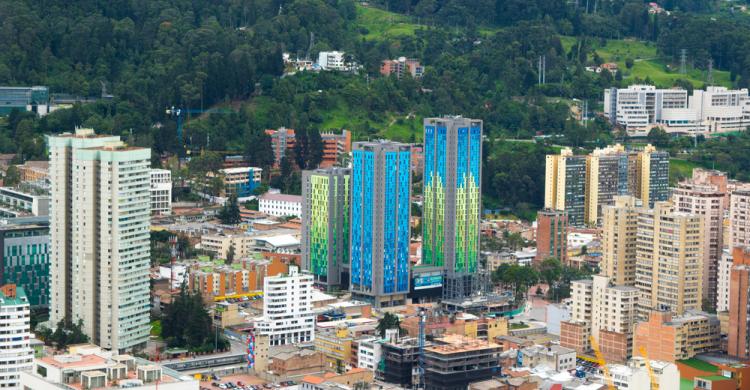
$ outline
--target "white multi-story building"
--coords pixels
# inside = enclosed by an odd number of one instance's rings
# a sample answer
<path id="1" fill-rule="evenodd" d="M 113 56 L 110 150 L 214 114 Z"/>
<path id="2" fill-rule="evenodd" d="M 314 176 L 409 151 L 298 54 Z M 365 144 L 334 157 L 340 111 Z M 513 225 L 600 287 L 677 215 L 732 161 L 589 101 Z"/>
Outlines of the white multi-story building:
<path id="1" fill-rule="evenodd" d="M 36 216 L 45 216 L 49 215 L 50 201 L 50 195 L 45 193 L 36 194 L 18 189 L 5 187 L 0 187 L 0 216 L 7 217 L 16 217 L 30 214 Z"/>
<path id="2" fill-rule="evenodd" d="M 347 69 L 345 58 L 345 52 L 339 51 L 320 51 L 318 58 L 318 64 L 322 70 L 332 70 L 343 71 Z"/>
<path id="3" fill-rule="evenodd" d="M 312 310 L 313 276 L 308 274 L 301 274 L 296 266 L 290 266 L 288 275 L 281 274 L 271 277 L 265 277 L 264 283 L 263 317 L 256 322 L 256 327 L 261 335 L 267 335 L 269 339 L 269 345 L 274 346 L 293 344 L 313 344 L 315 336 L 315 317 Z"/>
<path id="4" fill-rule="evenodd" d="M 0 388 L 7 389 L 20 389 L 20 378 L 21 372 L 30 371 L 33 366 L 34 351 L 30 346 L 30 305 L 23 288 L 17 288 L 13 285 L 5 285 L 0 293 L 0 344 L 3 348 L 0 348 Z"/>
<path id="5" fill-rule="evenodd" d="M 302 203 L 302 198 L 301 196 L 276 193 L 266 193 L 261 196 L 259 200 L 259 211 L 266 214 L 279 217 L 290 216 L 301 217 Z"/>
<path id="6" fill-rule="evenodd" d="M 647 362 L 644 358 L 639 357 L 635 357 L 629 361 L 627 365 L 613 364 L 608 365 L 609 372 L 616 388 L 621 390 L 630 389 L 647 389 L 652 388 L 651 376 L 652 374 L 659 389 L 676 389 L 680 388 L 680 377 L 678 368 L 675 364 L 663 361 L 651 360 Z M 647 366 L 647 365 L 650 365 L 651 375 Z"/>
<path id="7" fill-rule="evenodd" d="M 718 265 L 716 311 L 719 312 L 725 312 L 729 311 L 730 282 L 731 282 L 731 271 L 733 264 L 733 260 L 732 251 L 728 249 L 724 249 L 721 256 L 720 256 Z"/>
<path id="8" fill-rule="evenodd" d="M 92 129 L 77 129 L 75 134 L 66 133 L 49 137 L 51 194 L 52 198 L 50 221 L 51 248 L 50 255 L 50 317 L 53 324 L 63 319 L 75 322 L 82 321 L 83 330 L 93 342 L 107 349 L 122 351 L 145 344 L 149 336 L 149 279 L 150 257 L 149 233 L 150 221 L 150 149 L 126 146 L 117 136 L 96 135 Z"/>
<path id="9" fill-rule="evenodd" d="M 369 338 L 360 339 L 358 343 L 358 348 L 357 352 L 358 356 L 358 363 L 357 367 L 376 371 L 381 360 L 382 356 L 382 340 L 375 337 L 367 337 Z"/>
<path id="10" fill-rule="evenodd" d="M 728 243 L 730 249 L 740 246 L 750 246 L 750 190 L 746 189 L 740 189 L 732 192 L 730 196 L 730 231 Z"/>
<path id="11" fill-rule="evenodd" d="M 650 129 L 657 126 L 664 128 L 667 132 L 691 134 L 709 134 L 743 130 L 750 125 L 750 99 L 747 89 L 729 90 L 724 87 L 709 86 L 706 90 L 695 90 L 691 97 L 684 89 L 658 89 L 650 85 L 632 85 L 623 89 L 612 88 L 604 91 L 604 112 L 611 122 L 622 126 L 632 135 L 647 135 Z"/>
<path id="12" fill-rule="evenodd" d="M 167 215 L 171 214 L 172 202 L 172 184 L 171 171 L 164 169 L 152 169 L 150 173 L 151 181 L 151 211 L 152 215 Z"/>

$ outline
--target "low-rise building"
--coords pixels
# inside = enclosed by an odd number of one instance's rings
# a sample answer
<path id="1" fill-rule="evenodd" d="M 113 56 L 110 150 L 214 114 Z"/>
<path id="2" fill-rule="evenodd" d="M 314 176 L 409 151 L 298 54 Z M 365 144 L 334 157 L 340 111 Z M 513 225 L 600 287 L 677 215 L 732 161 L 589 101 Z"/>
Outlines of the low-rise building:
<path id="1" fill-rule="evenodd" d="M 385 76 L 394 75 L 399 79 L 408 74 L 413 78 L 421 78 L 424 72 L 424 68 L 417 59 L 408 59 L 405 57 L 399 57 L 398 59 L 388 60 L 383 60 L 380 69 L 380 73 Z"/>
<path id="2" fill-rule="evenodd" d="M 245 198 L 253 196 L 255 188 L 259 186 L 261 182 L 262 169 L 255 167 L 236 167 L 232 168 L 225 168 L 220 170 L 223 180 L 224 186 L 221 195 L 227 197 L 235 196 L 238 198 Z"/>
<path id="3" fill-rule="evenodd" d="M 17 166 L 20 176 L 21 181 L 26 182 L 37 182 L 41 181 L 48 182 L 49 180 L 49 161 L 45 160 L 40 161 L 26 161 L 24 164 Z"/>
<path id="4" fill-rule="evenodd" d="M 641 347 L 645 348 L 650 359 L 672 362 L 691 358 L 698 354 L 710 352 L 719 350 L 721 341 L 719 320 L 716 316 L 700 312 L 689 312 L 681 316 L 674 316 L 668 312 L 651 311 L 648 322 L 641 322 L 636 325 L 634 340 L 634 349 L 639 351 Z"/>
<path id="5" fill-rule="evenodd" d="M 299 253 L 300 245 L 300 231 L 298 230 L 281 228 L 272 230 L 257 230 L 250 233 L 239 232 L 226 234 L 227 233 L 205 234 L 201 235 L 201 248 L 216 255 L 218 258 L 226 258 L 231 248 L 233 248 L 235 258 L 243 258 L 266 252 L 294 255 Z"/>
<path id="6" fill-rule="evenodd" d="M 301 217 L 302 209 L 302 197 L 297 195 L 291 195 L 276 193 L 266 193 L 261 196 L 259 200 L 259 211 L 274 216 L 281 217 L 290 216 Z"/>
<path id="7" fill-rule="evenodd" d="M 357 367 L 375 371 L 378 367 L 382 358 L 382 340 L 377 337 L 365 337 L 358 340 L 358 362 Z"/>
<path id="8" fill-rule="evenodd" d="M 352 359 L 352 338 L 347 328 L 343 327 L 338 329 L 322 332 L 317 332 L 315 339 L 315 349 L 323 353 L 326 357 L 326 363 L 328 370 L 340 372 Z"/>
<path id="9" fill-rule="evenodd" d="M 0 284 L 13 284 L 23 288 L 30 306 L 45 306 L 49 304 L 50 243 L 49 230 L 49 221 L 48 217 L 33 218 L 16 218 L 0 223 L 0 255 L 3 259 L 0 263 Z"/>
<path id="10" fill-rule="evenodd" d="M 42 116 L 47 115 L 50 111 L 50 100 L 48 87 L 44 86 L 20 87 L 0 86 L 0 116 L 8 115 L 13 110 L 32 112 Z"/>
<path id="11" fill-rule="evenodd" d="M 293 345 L 287 345 L 283 346 L 277 346 L 269 349 L 269 353 L 267 370 L 280 377 L 285 378 L 293 378 L 311 374 L 315 374 L 325 372 L 325 356 L 320 352 L 307 348 L 303 348 Z"/>
<path id="12" fill-rule="evenodd" d="M 576 351 L 572 349 L 556 345 L 545 346 L 541 345 L 536 345 L 524 348 L 517 352 L 522 355 L 517 358 L 517 362 L 524 367 L 535 367 L 539 365 L 545 365 L 552 368 L 557 371 L 568 371 L 576 368 Z"/>
<path id="13" fill-rule="evenodd" d="M 608 367 L 613 383 L 617 389 L 647 389 L 652 388 L 651 374 L 652 374 L 659 389 L 680 389 L 680 373 L 677 367 L 674 363 L 666 362 L 652 359 L 648 361 L 640 357 L 633 357 L 626 365 L 618 364 L 609 364 Z M 650 368 L 646 366 L 650 364 Z"/>
<path id="14" fill-rule="evenodd" d="M 37 216 L 45 216 L 49 215 L 50 207 L 50 196 L 48 192 L 44 191 L 34 191 L 30 188 L 23 190 L 16 188 L 0 187 L 0 217 L 8 217 L 12 218 L 30 215 Z"/>
<path id="15" fill-rule="evenodd" d="M 200 291 L 204 298 L 221 299 L 222 296 L 240 295 L 261 290 L 265 278 L 283 274 L 288 272 L 288 265 L 280 260 L 249 260 L 242 259 L 231 265 L 212 263 L 202 263 L 191 265 L 187 270 L 187 280 L 188 288 L 195 291 Z"/>
<path id="16" fill-rule="evenodd" d="M 151 169 L 151 185 L 150 189 L 151 193 L 151 215 L 167 215 L 171 214 L 172 204 L 172 184 L 171 171 L 164 169 Z"/>
<path id="17" fill-rule="evenodd" d="M 341 51 L 320 51 L 318 57 L 318 61 L 317 63 L 322 70 L 327 70 L 344 71 L 348 69 L 348 67 L 345 56 L 345 52 Z"/>
<path id="18" fill-rule="evenodd" d="M 449 335 L 435 340 L 434 345 L 424 348 L 425 373 L 424 374 L 425 388 L 435 390 L 465 388 L 473 381 L 489 379 L 500 373 L 499 364 L 499 355 L 501 351 L 501 346 L 492 342 L 455 335 Z"/>

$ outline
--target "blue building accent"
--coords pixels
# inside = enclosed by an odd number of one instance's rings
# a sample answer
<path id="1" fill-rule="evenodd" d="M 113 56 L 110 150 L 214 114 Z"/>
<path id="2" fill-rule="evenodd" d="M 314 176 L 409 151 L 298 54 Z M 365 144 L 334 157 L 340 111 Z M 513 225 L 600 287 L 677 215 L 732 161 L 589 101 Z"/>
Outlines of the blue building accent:
<path id="1" fill-rule="evenodd" d="M 362 207 L 352 207 L 351 212 L 351 252 L 350 256 L 351 262 L 351 285 L 358 288 L 362 283 L 361 275 L 362 257 L 362 253 L 361 249 L 362 245 L 363 233 L 362 219 L 363 211 Z M 352 163 L 353 163 L 351 190 L 353 198 L 361 197 L 364 165 L 363 160 L 364 151 L 354 150 L 353 153 Z"/>
<path id="2" fill-rule="evenodd" d="M 398 292 L 409 292 L 409 248 L 411 231 L 410 230 L 410 204 L 411 174 L 410 169 L 411 157 L 410 152 L 406 151 L 399 152 L 398 189 L 398 233 L 397 278 L 398 282 L 397 289 Z"/>

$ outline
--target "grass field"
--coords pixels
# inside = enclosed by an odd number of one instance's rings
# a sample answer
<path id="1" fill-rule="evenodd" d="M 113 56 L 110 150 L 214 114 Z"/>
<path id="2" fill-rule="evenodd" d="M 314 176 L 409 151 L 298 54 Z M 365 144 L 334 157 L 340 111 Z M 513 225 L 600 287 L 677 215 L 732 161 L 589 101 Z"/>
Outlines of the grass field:
<path id="1" fill-rule="evenodd" d="M 698 168 L 701 166 L 695 163 L 685 160 L 672 158 L 670 161 L 670 179 L 669 177 L 670 186 L 674 186 L 681 180 L 692 176 L 692 172 L 694 168 Z"/>
<path id="2" fill-rule="evenodd" d="M 378 40 L 386 38 L 396 38 L 402 36 L 409 36 L 414 35 L 415 31 L 422 26 L 410 21 L 410 18 L 404 15 L 390 12 L 376 8 L 357 5 L 357 24 L 361 27 L 367 30 L 362 36 L 367 40 L 373 39 Z"/>
<path id="3" fill-rule="evenodd" d="M 598 41 L 592 40 L 596 53 L 605 61 L 617 63 L 619 68 L 623 73 L 624 80 L 637 77 L 643 79 L 649 77 L 659 87 L 671 87 L 676 79 L 685 79 L 689 81 L 696 87 L 702 87 L 708 78 L 706 72 L 699 69 L 688 69 L 687 74 L 680 74 L 678 68 L 673 66 L 664 58 L 659 56 L 655 43 L 626 39 L 621 40 L 607 40 L 605 46 L 600 46 Z M 725 71 L 713 70 L 714 84 L 731 87 L 730 73 Z M 570 50 L 577 42 L 577 37 L 561 36 L 561 42 L 566 51 Z M 634 65 L 630 70 L 625 65 L 627 58 L 634 59 Z"/>

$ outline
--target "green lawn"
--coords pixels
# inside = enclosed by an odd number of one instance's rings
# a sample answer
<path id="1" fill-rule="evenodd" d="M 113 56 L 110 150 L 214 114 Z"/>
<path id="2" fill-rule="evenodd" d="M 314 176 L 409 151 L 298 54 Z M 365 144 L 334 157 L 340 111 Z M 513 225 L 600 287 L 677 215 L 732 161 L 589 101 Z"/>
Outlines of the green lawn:
<path id="1" fill-rule="evenodd" d="M 509 327 L 510 327 L 510 330 L 514 330 L 530 328 L 528 327 L 530 326 L 524 323 L 511 323 Z"/>
<path id="2" fill-rule="evenodd" d="M 694 390 L 694 382 L 693 380 L 681 378 L 680 381 L 680 390 Z"/>
<path id="3" fill-rule="evenodd" d="M 150 333 L 152 336 L 161 337 L 161 333 L 162 329 L 161 324 L 161 320 L 156 320 L 151 322 L 151 331 Z"/>
<path id="4" fill-rule="evenodd" d="M 692 358 L 684 360 L 677 361 L 680 363 L 698 370 L 714 373 L 714 372 L 718 372 L 717 366 L 696 358 Z"/>
<path id="5" fill-rule="evenodd" d="M 357 5 L 357 25 L 368 30 L 363 35 L 365 39 L 376 39 L 393 38 L 401 36 L 412 36 L 421 26 L 410 21 L 408 17 L 404 15 L 390 12 L 373 7 Z"/>
<path id="6" fill-rule="evenodd" d="M 597 40 L 590 41 L 597 53 L 604 61 L 617 63 L 619 68 L 623 73 L 624 80 L 631 78 L 639 78 L 644 79 L 648 76 L 659 87 L 671 87 L 676 79 L 685 79 L 691 82 L 694 86 L 699 87 L 703 86 L 708 78 L 706 72 L 698 69 L 688 69 L 687 74 L 679 74 L 679 65 L 669 64 L 667 59 L 659 56 L 656 46 L 653 42 L 638 41 L 631 39 L 624 39 L 620 40 L 607 40 L 605 45 L 601 47 Z M 731 87 L 730 73 L 726 71 L 714 70 L 713 74 L 714 84 Z M 564 50 L 569 51 L 577 42 L 576 37 L 560 36 Z M 627 58 L 634 59 L 634 65 L 630 70 L 625 65 Z"/>
<path id="7" fill-rule="evenodd" d="M 673 186 L 677 184 L 680 180 L 691 177 L 693 169 L 700 167 L 698 164 L 685 160 L 673 158 L 670 161 L 670 185 Z"/>

